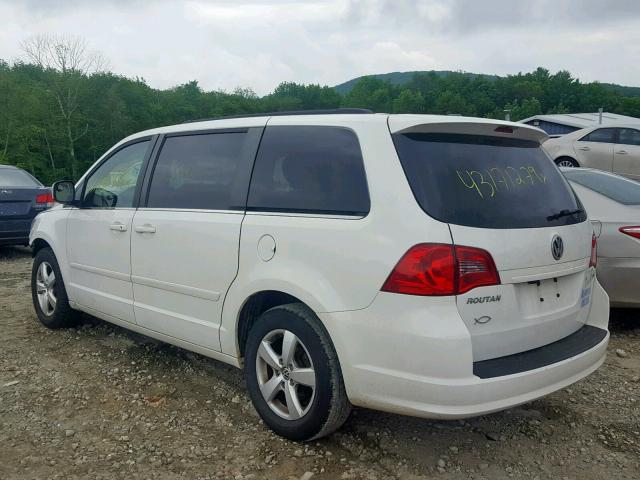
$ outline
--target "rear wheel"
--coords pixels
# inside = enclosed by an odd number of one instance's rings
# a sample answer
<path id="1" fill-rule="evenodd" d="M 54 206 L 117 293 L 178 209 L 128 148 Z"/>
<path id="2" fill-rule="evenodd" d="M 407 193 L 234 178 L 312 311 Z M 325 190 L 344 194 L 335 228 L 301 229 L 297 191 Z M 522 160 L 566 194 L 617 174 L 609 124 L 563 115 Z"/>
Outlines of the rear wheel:
<path id="1" fill-rule="evenodd" d="M 246 348 L 245 370 L 248 392 L 257 411 L 268 426 L 278 434 L 291 440 L 306 441 L 328 435 L 340 427 L 348 417 L 351 407 L 347 397 L 337 356 L 327 333 L 317 317 L 303 304 L 290 304 L 272 308 L 261 315 L 249 332 Z"/>
<path id="2" fill-rule="evenodd" d="M 556 158 L 555 162 L 558 167 L 571 168 L 579 167 L 579 165 L 576 160 L 570 157 L 561 157 L 557 159 Z"/>
<path id="3" fill-rule="evenodd" d="M 51 248 L 43 248 L 37 253 L 33 263 L 31 280 L 32 298 L 34 307 L 39 320 L 45 326 L 52 329 L 70 327 L 75 323 L 78 317 L 78 312 L 70 308 L 59 265 Z"/>

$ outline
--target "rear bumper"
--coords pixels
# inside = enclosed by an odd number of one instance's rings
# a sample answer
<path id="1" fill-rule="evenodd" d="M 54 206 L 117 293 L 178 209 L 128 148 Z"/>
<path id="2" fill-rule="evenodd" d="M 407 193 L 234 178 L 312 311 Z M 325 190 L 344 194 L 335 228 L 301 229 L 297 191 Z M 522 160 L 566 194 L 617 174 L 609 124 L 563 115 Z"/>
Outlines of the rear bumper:
<path id="1" fill-rule="evenodd" d="M 640 308 L 640 258 L 614 258 L 598 257 L 597 277 L 610 298 L 611 306 L 616 307 L 625 307 Z"/>
<path id="2" fill-rule="evenodd" d="M 0 245 L 25 245 L 29 243 L 29 237 L 32 220 L 32 218 L 13 220 L 0 219 Z"/>
<path id="3" fill-rule="evenodd" d="M 461 320 L 455 321 L 458 313 L 454 302 L 444 298 L 429 300 L 429 308 L 426 312 L 423 298 L 381 293 L 370 307 L 361 311 L 320 314 L 334 342 L 340 360 L 348 396 L 354 405 L 420 417 L 449 419 L 476 416 L 505 409 L 528 402 L 563 388 L 587 376 L 599 367 L 605 359 L 609 336 L 607 329 L 609 308 L 607 296 L 599 284 L 595 283 L 592 302 L 587 324 L 601 332 L 599 341 L 577 354 L 555 362 L 515 373 L 487 378 L 481 378 L 473 372 L 474 364 L 469 333 Z"/>
<path id="4" fill-rule="evenodd" d="M 570 335 L 550 344 L 527 351 L 488 360 L 474 362 L 473 373 L 480 378 L 485 379 L 505 376 L 525 372 L 546 367 L 579 355 L 597 346 L 607 337 L 608 331 L 590 325 L 586 325 Z"/>

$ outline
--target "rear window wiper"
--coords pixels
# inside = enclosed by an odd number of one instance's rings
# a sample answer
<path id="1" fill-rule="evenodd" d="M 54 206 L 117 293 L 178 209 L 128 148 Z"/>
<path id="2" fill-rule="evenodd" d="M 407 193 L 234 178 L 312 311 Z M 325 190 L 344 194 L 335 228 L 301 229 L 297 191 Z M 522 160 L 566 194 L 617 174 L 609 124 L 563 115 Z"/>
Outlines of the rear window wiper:
<path id="1" fill-rule="evenodd" d="M 559 212 L 549 216 L 547 218 L 548 221 L 552 221 L 563 217 L 584 213 L 584 210 L 580 208 L 581 209 L 572 210 L 564 209 Z"/>

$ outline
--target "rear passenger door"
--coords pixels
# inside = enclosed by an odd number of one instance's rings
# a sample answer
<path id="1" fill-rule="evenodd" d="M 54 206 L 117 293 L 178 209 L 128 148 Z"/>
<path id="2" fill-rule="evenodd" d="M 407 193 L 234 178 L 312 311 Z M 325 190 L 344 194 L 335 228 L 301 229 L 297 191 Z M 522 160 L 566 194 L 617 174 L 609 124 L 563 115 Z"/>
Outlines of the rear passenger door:
<path id="1" fill-rule="evenodd" d="M 137 324 L 152 330 L 194 344 L 214 350 L 220 349 L 218 332 L 223 300 L 227 290 L 236 275 L 238 266 L 238 245 L 252 163 L 263 128 L 244 128 L 173 134 L 164 137 L 156 160 L 145 182 L 145 198 L 134 218 L 131 244 L 134 308 Z"/>
<path id="2" fill-rule="evenodd" d="M 615 146 L 614 151 L 614 167 L 613 171 L 618 174 L 624 175 L 636 179 L 640 179 L 640 130 L 631 128 L 621 128 L 619 131 L 619 137 L 618 142 Z"/>

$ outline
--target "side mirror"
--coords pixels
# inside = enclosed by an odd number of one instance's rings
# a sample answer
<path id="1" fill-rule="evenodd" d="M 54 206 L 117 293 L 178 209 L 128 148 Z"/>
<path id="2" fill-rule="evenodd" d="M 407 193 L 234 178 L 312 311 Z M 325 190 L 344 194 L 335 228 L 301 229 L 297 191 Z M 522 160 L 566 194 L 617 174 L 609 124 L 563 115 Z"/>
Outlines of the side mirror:
<path id="1" fill-rule="evenodd" d="M 75 197 L 75 187 L 73 182 L 68 180 L 64 180 L 55 182 L 52 187 L 54 200 L 59 203 L 64 204 L 73 204 Z"/>

